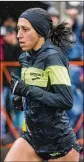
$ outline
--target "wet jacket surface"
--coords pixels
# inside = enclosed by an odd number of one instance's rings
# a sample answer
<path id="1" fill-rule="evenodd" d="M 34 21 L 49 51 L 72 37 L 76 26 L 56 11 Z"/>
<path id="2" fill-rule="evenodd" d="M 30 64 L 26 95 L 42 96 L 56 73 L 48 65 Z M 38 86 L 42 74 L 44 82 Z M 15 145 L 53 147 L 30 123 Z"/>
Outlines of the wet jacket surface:
<path id="1" fill-rule="evenodd" d="M 24 53 L 20 55 L 19 61 L 21 65 L 22 69 L 21 76 L 25 83 L 29 85 L 29 93 L 26 99 L 25 118 L 25 124 L 23 130 L 27 132 L 30 132 L 34 145 L 35 149 L 41 151 L 45 149 L 45 150 L 50 151 L 57 151 L 65 149 L 65 150 L 70 146 L 75 144 L 76 137 L 69 123 L 69 119 L 66 113 L 66 110 L 68 110 L 72 108 L 73 104 L 73 96 L 71 86 L 70 78 L 68 68 L 68 60 L 66 55 L 64 55 L 60 49 L 52 44 L 50 40 L 47 40 L 41 48 L 41 49 L 36 52 L 34 51 Z"/>

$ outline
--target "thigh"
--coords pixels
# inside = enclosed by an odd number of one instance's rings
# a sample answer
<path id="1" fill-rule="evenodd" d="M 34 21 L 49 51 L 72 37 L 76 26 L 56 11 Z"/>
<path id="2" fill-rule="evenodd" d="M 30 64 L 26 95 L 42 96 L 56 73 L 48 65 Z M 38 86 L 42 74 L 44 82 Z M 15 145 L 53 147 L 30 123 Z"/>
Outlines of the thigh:
<path id="1" fill-rule="evenodd" d="M 74 149 L 72 149 L 68 154 L 62 157 L 55 159 L 51 160 L 53 159 L 48 160 L 48 162 L 79 162 L 79 153 Z"/>
<path id="2" fill-rule="evenodd" d="M 4 161 L 7 162 L 12 161 L 10 162 L 15 161 L 21 161 L 19 162 L 24 161 L 30 161 L 35 162 L 33 161 L 39 162 L 37 161 L 42 162 L 42 159 L 37 155 L 35 151 L 29 143 L 24 139 L 20 137 L 20 138 L 17 139 L 14 143 L 12 147 L 9 151 Z"/>

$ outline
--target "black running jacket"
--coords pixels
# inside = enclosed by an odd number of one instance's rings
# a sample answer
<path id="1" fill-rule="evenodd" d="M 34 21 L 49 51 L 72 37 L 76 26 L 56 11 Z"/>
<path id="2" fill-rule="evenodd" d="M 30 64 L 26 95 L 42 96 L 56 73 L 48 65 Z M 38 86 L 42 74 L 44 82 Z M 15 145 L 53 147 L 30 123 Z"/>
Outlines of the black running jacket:
<path id="1" fill-rule="evenodd" d="M 32 51 L 21 54 L 19 58 L 19 61 L 21 65 L 22 69 L 21 73 L 21 77 L 24 81 L 26 85 L 27 83 L 29 87 L 29 93 L 26 99 L 25 117 L 25 121 L 24 125 L 23 130 L 30 133 L 34 143 L 35 147 L 38 149 L 46 148 L 55 151 L 62 150 L 65 146 L 66 144 L 66 148 L 70 144 L 74 143 L 75 135 L 69 123 L 69 119 L 66 113 L 66 110 L 68 110 L 72 108 L 73 104 L 73 98 L 71 84 L 68 67 L 68 60 L 67 55 L 63 53 L 59 47 L 53 45 L 53 44 L 50 40 L 46 40 L 42 47 L 36 52 Z"/>

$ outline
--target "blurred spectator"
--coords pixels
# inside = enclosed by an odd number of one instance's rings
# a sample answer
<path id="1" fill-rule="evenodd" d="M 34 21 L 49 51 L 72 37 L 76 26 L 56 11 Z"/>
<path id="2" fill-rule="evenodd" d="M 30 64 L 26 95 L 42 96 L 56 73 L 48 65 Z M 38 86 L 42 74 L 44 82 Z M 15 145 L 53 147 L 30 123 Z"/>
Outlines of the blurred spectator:
<path id="1" fill-rule="evenodd" d="M 8 26 L 7 28 L 6 26 L 6 35 L 2 37 L 4 38 L 4 42 L 5 42 L 3 46 L 4 54 L 4 61 L 17 61 L 20 54 L 22 52 L 18 43 L 17 36 L 17 34 L 14 28 Z"/>
<path id="2" fill-rule="evenodd" d="M 7 26 L 6 27 L 6 32 L 3 36 L 4 44 L 3 43 L 2 47 L 4 54 L 4 61 L 18 61 L 18 58 L 19 56 L 22 52 L 18 43 L 16 30 L 14 29 L 16 28 L 12 27 L 8 24 L 5 24 L 10 26 Z M 23 120 L 23 112 L 14 112 L 14 109 L 12 105 L 12 97 L 11 93 L 10 86 L 5 75 L 3 75 L 4 79 L 3 77 L 3 90 L 1 95 L 2 99 L 2 104 L 3 108 L 5 108 L 9 116 L 15 125 L 15 127 L 18 127 L 18 129 L 21 129 L 21 124 Z M 1 134 L 2 144 L 11 143 L 9 142 L 14 140 L 15 139 L 11 137 L 11 136 L 10 131 L 7 125 L 6 126 L 6 122 L 4 117 L 2 114 L 1 121 Z M 11 71 L 15 73 L 17 74 L 15 75 L 19 75 L 20 73 L 20 68 L 8 67 L 7 66 L 7 70 L 8 70 L 10 74 L 11 72 Z M 15 116 L 13 115 L 16 114 Z M 10 136 L 7 135 L 9 135 L 10 133 Z"/>
<path id="3" fill-rule="evenodd" d="M 12 26 L 7 26 L 6 29 L 6 34 L 4 35 L 4 39 L 8 44 L 13 45 L 17 44 L 18 43 L 17 36 L 17 32 L 16 34 L 15 28 L 11 27 Z"/>
<path id="4" fill-rule="evenodd" d="M 71 9 L 66 9 L 65 12 L 67 14 L 74 20 L 76 20 L 78 15 L 78 10 L 75 8 L 69 8 Z"/>
<path id="5" fill-rule="evenodd" d="M 4 40 L 2 36 L 0 34 L 0 61 L 3 61 L 4 59 L 4 52 L 2 47 L 4 43 Z"/>
<path id="6" fill-rule="evenodd" d="M 78 20 L 79 13 L 77 9 L 73 8 L 65 10 L 65 13 L 70 16 L 73 20 L 74 23 L 73 24 L 72 29 L 73 31 L 76 35 L 78 41 L 80 41 L 80 35 L 81 25 Z"/>
<path id="7" fill-rule="evenodd" d="M 83 85 L 82 81 L 81 76 L 83 72 L 83 68 L 82 67 L 74 66 L 70 66 L 69 69 L 71 80 L 73 92 L 73 96 L 74 100 L 73 104 L 73 108 L 69 111 L 67 113 L 70 118 L 70 122 L 73 128 L 74 128 L 74 127 L 83 111 L 83 93 L 81 89 L 82 87 L 82 83 Z M 79 134 L 77 134 L 78 138 L 80 137 L 81 131 L 80 129 Z"/>
<path id="8" fill-rule="evenodd" d="M 10 26 L 14 28 L 16 28 L 17 22 L 15 18 L 10 15 L 8 15 L 8 16 L 4 18 L 3 23 L 3 24 L 5 27 Z"/>
<path id="9" fill-rule="evenodd" d="M 81 76 L 83 72 L 83 68 L 78 66 L 70 66 L 69 69 L 71 80 L 72 84 L 76 86 L 76 88 L 81 89 L 82 87 L 82 83 Z"/>
<path id="10" fill-rule="evenodd" d="M 73 108 L 69 111 L 68 110 L 68 115 L 70 118 L 70 122 L 73 128 L 74 128 L 74 127 L 83 111 L 83 69 L 82 67 L 74 66 L 70 66 L 69 71 L 70 69 L 71 83 L 72 81 L 73 96 L 74 100 L 73 104 Z M 74 9 L 69 9 L 65 11 L 66 13 L 69 17 L 67 20 L 67 23 L 72 27 L 73 35 L 76 39 L 76 42 L 72 48 L 68 50 L 68 57 L 70 61 L 73 60 L 82 60 L 83 58 L 83 53 L 84 37 L 84 26 L 81 26 L 83 25 L 79 23 L 78 18 L 78 10 L 73 8 Z M 81 138 L 82 126 L 81 128 L 77 133 L 77 138 Z"/>
<path id="11" fill-rule="evenodd" d="M 81 90 L 76 87 L 76 86 L 72 84 L 73 94 L 73 96 L 74 100 L 72 109 L 67 112 L 67 113 L 70 118 L 70 123 L 73 128 L 74 128 L 79 118 L 83 111 L 83 94 Z M 80 138 L 81 131 L 80 129 L 79 136 L 78 138 Z"/>
<path id="12" fill-rule="evenodd" d="M 83 51 L 84 41 L 84 25 L 83 25 L 80 31 L 80 36 L 79 34 L 80 38 L 80 42 L 78 39 L 75 44 L 72 48 L 68 50 L 68 54 L 69 60 L 83 60 L 83 55 L 84 49 Z"/>
<path id="13" fill-rule="evenodd" d="M 69 60 L 82 60 L 83 58 L 83 39 L 84 41 L 83 34 L 83 30 L 84 30 L 82 26 L 83 25 L 79 23 L 78 20 L 78 10 L 73 8 L 74 9 L 71 9 L 65 10 L 65 13 L 69 16 L 67 20 L 66 18 L 66 22 L 67 22 L 69 26 L 71 26 L 73 33 L 73 37 L 75 38 L 76 42 L 73 47 L 68 50 L 68 56 Z"/>
<path id="14" fill-rule="evenodd" d="M 60 15 L 57 9 L 53 7 L 49 7 L 48 10 L 47 10 L 51 17 L 54 25 L 58 25 L 60 22 Z"/>
<path id="15" fill-rule="evenodd" d="M 82 60 L 83 56 L 83 47 L 81 43 L 80 42 L 76 42 L 76 43 L 73 48 L 71 48 L 68 52 L 68 57 L 70 61 L 73 60 Z"/>

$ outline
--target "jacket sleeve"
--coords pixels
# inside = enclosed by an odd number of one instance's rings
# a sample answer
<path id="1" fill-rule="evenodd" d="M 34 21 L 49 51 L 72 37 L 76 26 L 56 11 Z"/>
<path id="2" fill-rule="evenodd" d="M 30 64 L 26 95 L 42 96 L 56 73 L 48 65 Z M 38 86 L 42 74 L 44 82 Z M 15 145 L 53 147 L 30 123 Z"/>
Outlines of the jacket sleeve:
<path id="1" fill-rule="evenodd" d="M 45 70 L 48 75 L 50 82 L 50 88 L 52 88 L 52 93 L 50 90 L 50 92 L 46 90 L 44 90 L 38 87 L 34 86 L 29 86 L 29 90 L 28 97 L 30 96 L 32 100 L 39 102 L 42 104 L 44 104 L 51 107 L 54 107 L 66 109 L 71 109 L 73 105 L 73 97 L 72 92 L 70 79 L 68 70 L 64 64 L 63 60 L 59 56 L 59 55 L 54 54 L 49 56 L 48 56 L 46 64 L 46 68 Z"/>

